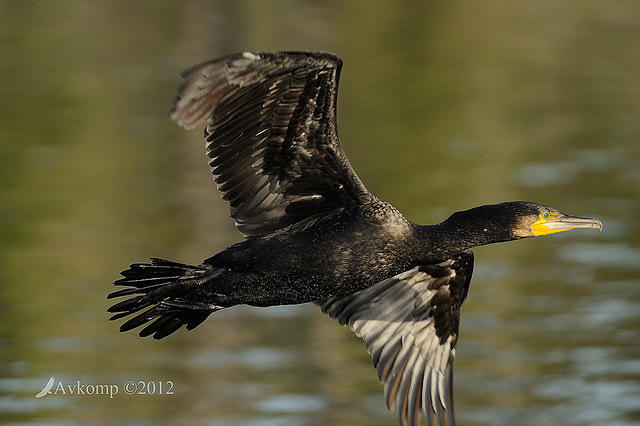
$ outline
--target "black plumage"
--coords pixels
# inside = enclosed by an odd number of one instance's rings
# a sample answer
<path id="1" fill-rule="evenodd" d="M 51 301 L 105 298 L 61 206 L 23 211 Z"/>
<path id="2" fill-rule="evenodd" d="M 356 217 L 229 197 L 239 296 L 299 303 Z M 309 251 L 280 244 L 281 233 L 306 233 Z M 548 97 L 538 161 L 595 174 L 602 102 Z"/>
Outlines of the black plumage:
<path id="1" fill-rule="evenodd" d="M 354 172 L 340 146 L 336 126 L 336 106 L 341 60 L 331 54 L 297 52 L 263 53 L 246 52 L 203 63 L 184 72 L 184 82 L 169 116 L 187 130 L 205 123 L 206 153 L 220 193 L 230 203 L 232 219 L 246 239 L 194 266 L 160 259 L 131 265 L 114 284 L 128 286 L 108 297 L 132 296 L 110 307 L 114 319 L 135 315 L 121 326 L 121 332 L 145 325 L 139 335 L 163 338 L 185 325 L 189 331 L 207 318 L 212 312 L 240 304 L 263 306 L 317 302 L 325 313 L 351 328 L 363 339 L 384 384 L 388 408 L 398 410 L 400 423 L 419 424 L 422 412 L 429 423 L 454 424 L 452 371 L 459 326 L 460 308 L 467 294 L 473 269 L 472 247 L 577 228 L 602 227 L 598 220 L 568 216 L 552 208 L 524 201 L 483 206 L 456 213 L 439 225 L 421 226 L 407 221 L 397 209 L 372 195 Z"/>

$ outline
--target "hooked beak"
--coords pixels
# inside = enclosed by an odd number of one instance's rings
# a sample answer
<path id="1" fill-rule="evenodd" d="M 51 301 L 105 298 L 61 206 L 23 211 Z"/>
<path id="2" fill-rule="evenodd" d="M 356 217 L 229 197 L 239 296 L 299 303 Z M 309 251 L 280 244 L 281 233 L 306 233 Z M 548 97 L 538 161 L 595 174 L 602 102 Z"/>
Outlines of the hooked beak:
<path id="1" fill-rule="evenodd" d="M 603 226 L 601 221 L 595 218 L 589 218 L 560 214 L 555 214 L 546 219 L 541 217 L 540 219 L 531 226 L 533 232 L 535 236 L 540 236 L 555 233 L 567 231 L 575 229 L 590 228 L 602 230 Z"/>

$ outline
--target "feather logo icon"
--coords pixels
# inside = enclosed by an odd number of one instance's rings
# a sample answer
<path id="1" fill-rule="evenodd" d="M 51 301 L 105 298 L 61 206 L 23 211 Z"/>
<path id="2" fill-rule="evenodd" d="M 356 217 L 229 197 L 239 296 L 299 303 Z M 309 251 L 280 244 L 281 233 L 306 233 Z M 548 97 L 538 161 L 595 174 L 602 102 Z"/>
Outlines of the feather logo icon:
<path id="1" fill-rule="evenodd" d="M 40 398 L 48 394 L 51 394 L 51 389 L 53 388 L 54 382 L 56 380 L 52 376 L 42 390 L 35 395 L 36 398 Z"/>

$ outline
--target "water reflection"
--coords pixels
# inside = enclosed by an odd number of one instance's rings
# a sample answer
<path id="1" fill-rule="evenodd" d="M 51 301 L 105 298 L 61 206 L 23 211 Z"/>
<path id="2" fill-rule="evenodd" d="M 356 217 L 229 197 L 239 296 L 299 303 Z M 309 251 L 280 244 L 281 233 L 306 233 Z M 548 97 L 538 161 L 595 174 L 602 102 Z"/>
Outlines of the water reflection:
<path id="1" fill-rule="evenodd" d="M 619 244 L 572 243 L 574 244 L 567 244 L 567 250 L 559 254 L 567 260 L 577 263 L 585 263 L 604 267 L 637 270 L 640 264 L 640 249 Z"/>
<path id="2" fill-rule="evenodd" d="M 602 172 L 623 170 L 626 175 L 635 177 L 635 171 L 640 170 L 640 162 L 630 159 L 629 153 L 619 149 L 610 151 L 600 150 L 589 150 L 574 152 L 571 159 L 549 163 L 527 163 L 519 168 L 517 174 L 518 181 L 523 185 L 541 187 L 563 185 L 576 185 L 576 178 L 580 173 L 595 172 L 604 173 Z"/>
<path id="3" fill-rule="evenodd" d="M 165 118 L 182 68 L 207 58 L 249 48 L 330 50 L 345 59 L 340 98 L 340 134 L 352 163 L 370 190 L 398 206 L 413 221 L 425 223 L 443 220 L 454 210 L 511 199 L 533 199 L 571 213 L 598 216 L 606 223 L 603 233 L 564 235 L 476 249 L 477 268 L 463 316 L 456 366 L 456 407 L 459 424 L 640 424 L 640 225 L 640 103 L 638 2 L 620 0 L 606 5 L 587 2 L 487 2 L 444 6 L 428 3 L 281 2 L 268 9 L 250 2 L 138 4 L 55 2 L 4 2 L 0 7 L 0 112 L 0 423 L 197 423 L 257 425 L 338 424 L 395 424 L 395 417 L 386 412 L 381 388 L 361 341 L 310 306 L 263 309 L 242 308 L 219 312 L 197 330 L 156 343 L 118 332 L 105 313 L 110 283 L 126 264 L 153 256 L 196 262 L 240 239 L 214 189 L 204 158 L 200 132 L 184 133 Z M 129 380 L 173 380 L 175 396 L 116 396 L 112 401 L 76 396 L 33 398 L 52 375 L 67 382 L 120 383 Z"/>
<path id="4" fill-rule="evenodd" d="M 327 408 L 328 405 L 324 398 L 316 396 L 307 396 L 290 394 L 288 395 L 278 395 L 264 399 L 254 405 L 257 410 L 269 413 L 286 412 L 291 413 L 310 412 L 319 411 Z"/>
<path id="5" fill-rule="evenodd" d="M 200 353 L 191 359 L 191 363 L 203 368 L 223 368 L 231 366 L 242 366 L 254 369 L 270 369 L 283 367 L 284 365 L 292 362 L 292 354 L 288 351 L 267 348 L 249 347 L 237 351 L 219 350 L 207 350 Z"/>

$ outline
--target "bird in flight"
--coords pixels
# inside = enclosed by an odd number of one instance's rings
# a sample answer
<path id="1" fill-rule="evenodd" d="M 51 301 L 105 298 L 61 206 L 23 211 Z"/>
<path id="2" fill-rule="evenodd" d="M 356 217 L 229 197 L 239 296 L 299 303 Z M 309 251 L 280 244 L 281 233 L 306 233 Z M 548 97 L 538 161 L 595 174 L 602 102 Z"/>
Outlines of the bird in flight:
<path id="1" fill-rule="evenodd" d="M 122 332 L 144 325 L 139 334 L 160 339 L 185 326 L 188 331 L 202 323 L 212 312 L 238 305 L 267 306 L 313 302 L 342 325 L 347 325 L 363 340 L 383 383 L 388 408 L 397 411 L 400 424 L 419 425 L 423 414 L 429 424 L 453 425 L 454 421 L 452 372 L 459 327 L 460 308 L 466 297 L 473 270 L 472 247 L 583 228 L 603 229 L 600 220 L 567 215 L 552 207 L 521 201 L 482 206 L 455 213 L 437 225 L 417 225 L 407 220 L 397 209 L 370 193 L 353 170 L 339 143 L 336 120 L 336 104 L 342 60 L 332 54 L 303 52 L 245 52 L 206 62 L 186 70 L 169 118 L 188 130 L 203 124 L 206 152 L 214 179 L 244 240 L 195 265 L 153 258 L 147 263 L 133 263 L 114 284 L 127 287 L 109 294 L 108 298 L 129 297 L 109 308 L 113 320 L 133 315 L 119 328 Z"/>

